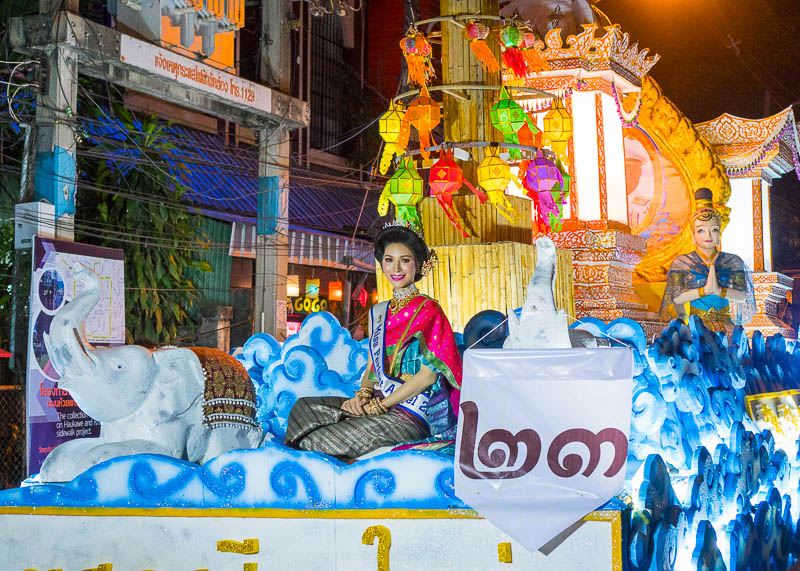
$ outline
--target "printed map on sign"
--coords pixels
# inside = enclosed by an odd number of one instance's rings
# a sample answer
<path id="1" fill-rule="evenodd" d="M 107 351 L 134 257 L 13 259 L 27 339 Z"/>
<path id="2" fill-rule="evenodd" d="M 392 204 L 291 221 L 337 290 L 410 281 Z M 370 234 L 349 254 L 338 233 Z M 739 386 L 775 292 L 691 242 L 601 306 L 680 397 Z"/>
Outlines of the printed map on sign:
<path id="1" fill-rule="evenodd" d="M 122 260 L 102 259 L 86 256 L 58 253 L 56 267 L 61 275 L 66 276 L 66 297 L 69 301 L 82 293 L 82 287 L 74 279 L 72 274 L 82 265 L 91 269 L 100 277 L 102 288 L 102 294 L 100 300 L 87 317 L 85 334 L 90 342 L 105 343 L 125 343 L 125 321 L 119 317 L 124 315 L 124 266 Z M 63 263 L 64 271 L 60 270 Z"/>

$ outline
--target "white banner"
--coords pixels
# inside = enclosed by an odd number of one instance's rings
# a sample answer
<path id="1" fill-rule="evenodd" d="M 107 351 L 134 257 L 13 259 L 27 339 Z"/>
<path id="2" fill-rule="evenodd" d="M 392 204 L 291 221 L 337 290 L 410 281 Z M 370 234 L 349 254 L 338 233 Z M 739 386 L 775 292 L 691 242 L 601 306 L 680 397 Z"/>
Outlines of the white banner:
<path id="1" fill-rule="evenodd" d="M 271 90 L 267 87 L 260 85 L 237 76 L 177 54 L 169 50 L 125 35 L 121 35 L 120 44 L 120 60 L 154 74 L 172 79 L 178 83 L 199 89 L 208 93 L 222 97 L 230 101 L 246 105 L 267 112 L 271 112 Z"/>
<path id="2" fill-rule="evenodd" d="M 626 348 L 556 349 L 470 350 L 466 352 L 456 448 L 455 489 L 457 496 L 529 550 L 535 551 L 590 512 L 618 494 L 624 484 L 632 400 L 632 352 Z"/>

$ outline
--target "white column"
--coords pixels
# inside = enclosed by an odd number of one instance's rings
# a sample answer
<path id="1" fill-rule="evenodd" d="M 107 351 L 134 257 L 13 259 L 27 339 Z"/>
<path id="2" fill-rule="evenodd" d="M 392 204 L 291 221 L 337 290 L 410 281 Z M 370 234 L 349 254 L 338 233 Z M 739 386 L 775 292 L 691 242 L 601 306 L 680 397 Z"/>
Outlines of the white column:
<path id="1" fill-rule="evenodd" d="M 628 225 L 627 201 L 625 168 L 625 161 L 623 141 L 623 126 L 616 109 L 616 105 L 612 97 L 606 94 L 602 94 L 602 103 L 604 130 L 606 174 L 608 219 Z"/>
<path id="2" fill-rule="evenodd" d="M 601 214 L 599 190 L 597 128 L 594 92 L 573 92 L 572 99 L 574 152 L 573 158 L 576 168 L 578 200 L 578 209 L 577 218 L 584 221 L 601 219 Z"/>
<path id="3" fill-rule="evenodd" d="M 742 258 L 748 268 L 752 269 L 754 265 L 754 236 L 752 190 L 753 178 L 731 179 L 731 195 L 727 205 L 731 210 L 729 223 L 723 232 L 721 243 L 722 251 L 733 253 Z"/>
<path id="4" fill-rule="evenodd" d="M 769 272 L 773 271 L 772 265 L 771 244 L 770 204 L 769 199 L 770 184 L 766 181 L 762 180 L 761 190 L 762 194 L 762 226 L 764 265 L 764 271 Z"/>

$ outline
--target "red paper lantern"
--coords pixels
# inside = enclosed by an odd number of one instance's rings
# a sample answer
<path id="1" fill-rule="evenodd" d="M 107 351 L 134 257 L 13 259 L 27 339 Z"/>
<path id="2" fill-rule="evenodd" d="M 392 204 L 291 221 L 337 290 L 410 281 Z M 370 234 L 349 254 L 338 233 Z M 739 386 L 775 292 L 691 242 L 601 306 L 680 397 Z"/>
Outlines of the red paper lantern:
<path id="1" fill-rule="evenodd" d="M 439 159 L 430 167 L 429 184 L 432 191 L 432 195 L 436 197 L 439 204 L 443 209 L 451 222 L 466 238 L 470 236 L 461 226 L 458 215 L 453 207 L 452 197 L 464 184 L 480 198 L 481 204 L 487 200 L 487 196 L 479 191 L 463 178 L 463 173 L 460 166 L 455 162 L 452 150 L 441 149 Z"/>
<path id="2" fill-rule="evenodd" d="M 503 50 L 502 60 L 511 71 L 516 78 L 526 78 L 529 72 L 527 61 L 519 48 L 523 40 L 522 33 L 518 27 L 513 25 L 509 25 L 501 29 L 498 33 Z"/>

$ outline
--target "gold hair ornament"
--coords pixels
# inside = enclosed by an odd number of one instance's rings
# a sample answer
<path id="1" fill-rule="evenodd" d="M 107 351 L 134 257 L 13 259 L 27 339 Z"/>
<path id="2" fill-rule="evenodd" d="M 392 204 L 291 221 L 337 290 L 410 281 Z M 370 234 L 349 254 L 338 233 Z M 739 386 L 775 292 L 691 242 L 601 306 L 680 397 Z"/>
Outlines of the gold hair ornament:
<path id="1" fill-rule="evenodd" d="M 426 276 L 430 274 L 436 267 L 439 263 L 438 256 L 434 250 L 430 249 L 428 258 L 422 265 L 420 269 L 420 273 L 422 276 Z"/>

